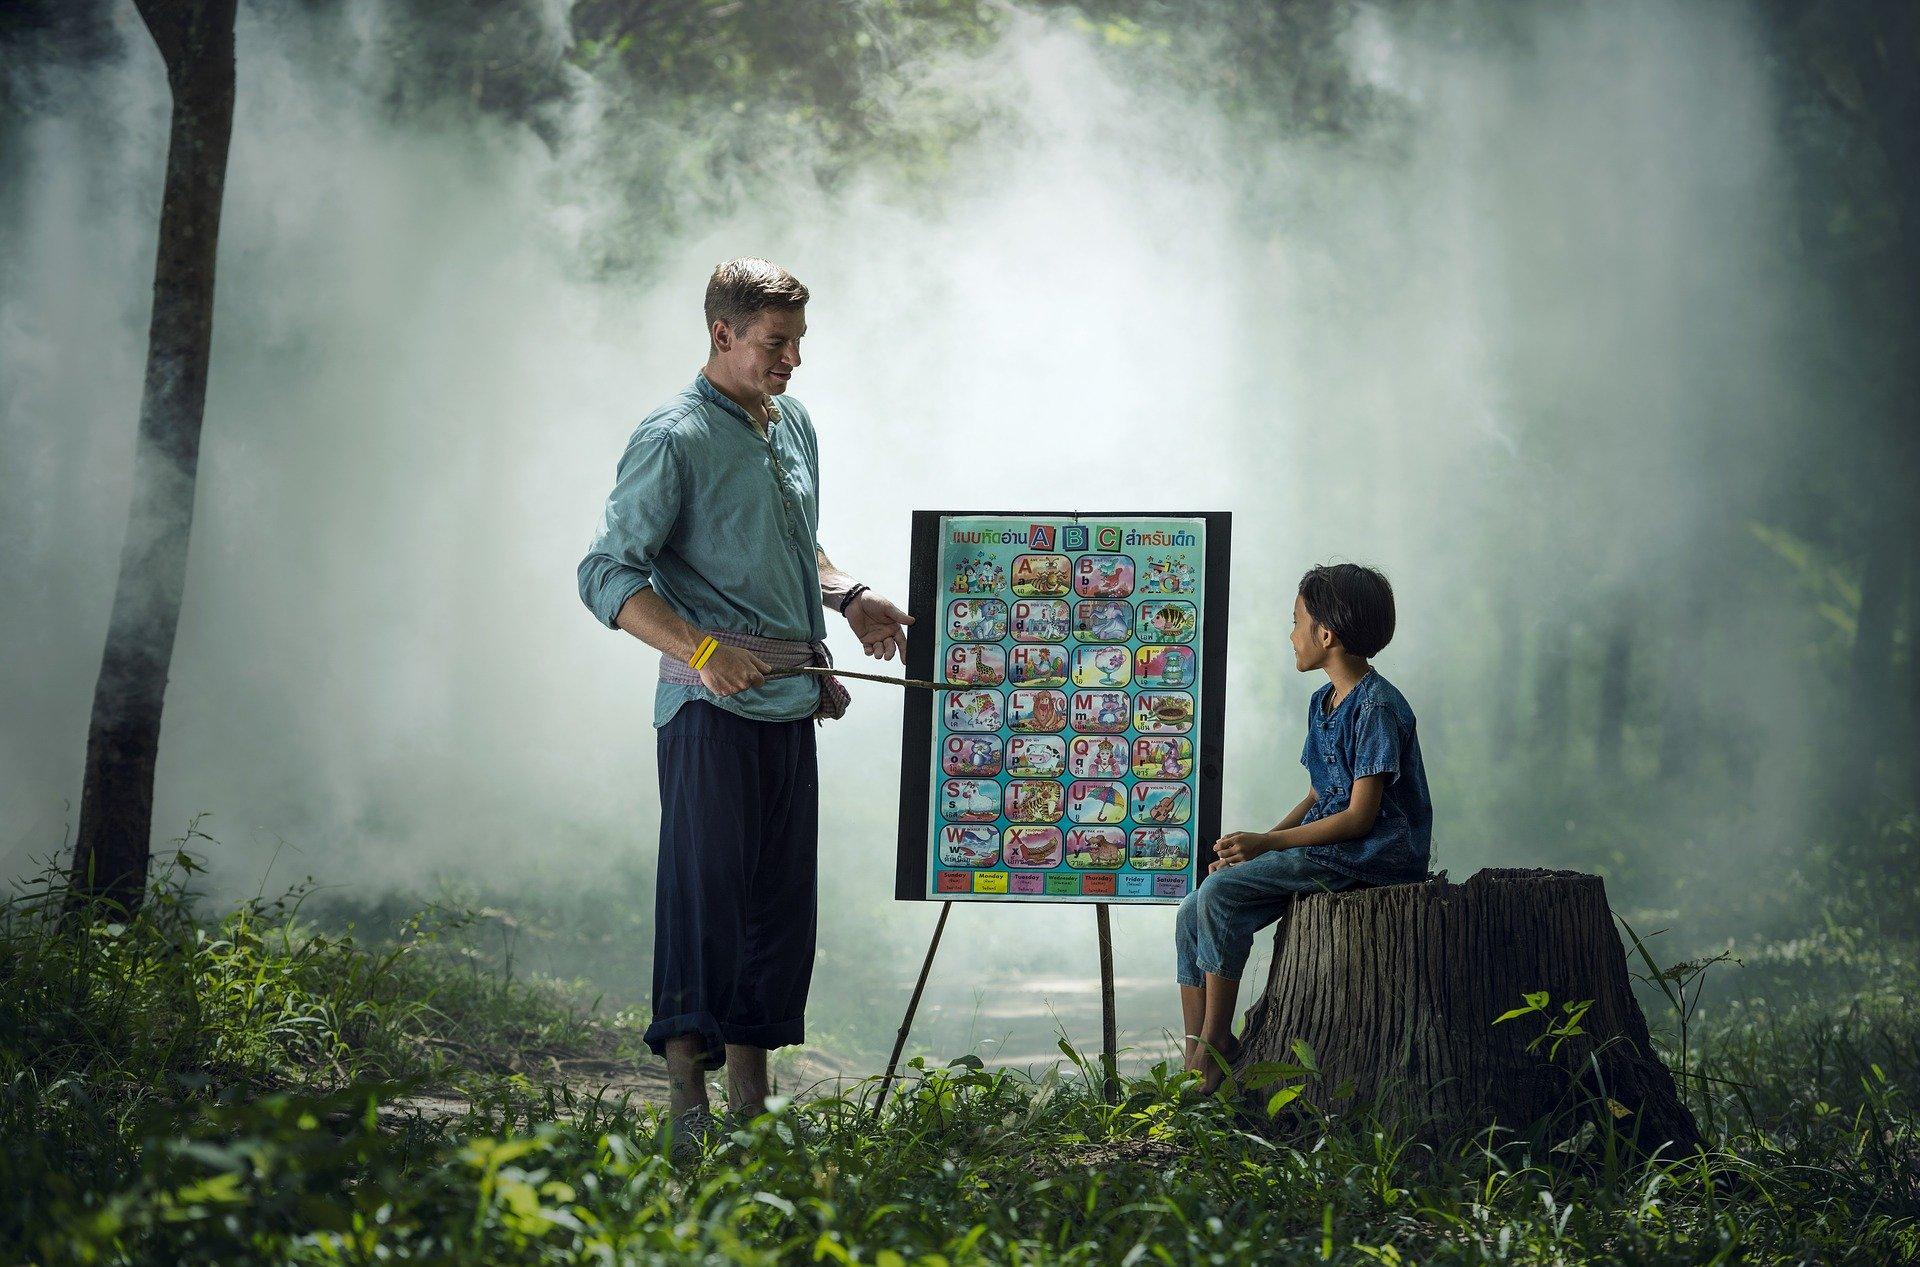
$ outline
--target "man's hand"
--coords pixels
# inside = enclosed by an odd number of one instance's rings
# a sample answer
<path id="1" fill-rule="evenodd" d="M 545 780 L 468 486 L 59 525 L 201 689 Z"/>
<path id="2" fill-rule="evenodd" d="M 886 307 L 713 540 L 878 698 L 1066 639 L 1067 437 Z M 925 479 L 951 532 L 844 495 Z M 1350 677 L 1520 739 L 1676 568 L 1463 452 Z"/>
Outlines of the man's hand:
<path id="1" fill-rule="evenodd" d="M 845 613 L 850 626 L 869 656 L 880 660 L 891 660 L 897 652 L 904 658 L 906 635 L 905 626 L 914 623 L 914 618 L 892 603 L 871 590 L 864 590 L 852 602 Z"/>
<path id="2" fill-rule="evenodd" d="M 1218 860 L 1209 871 L 1217 869 L 1222 865 L 1231 865 L 1247 861 L 1273 849 L 1271 838 L 1266 833 L 1248 832 L 1239 832 L 1227 835 L 1215 843 L 1215 851 Z"/>
<path id="3" fill-rule="evenodd" d="M 771 666 L 749 651 L 719 643 L 698 672 L 704 686 L 717 697 L 727 697 L 763 684 Z"/>

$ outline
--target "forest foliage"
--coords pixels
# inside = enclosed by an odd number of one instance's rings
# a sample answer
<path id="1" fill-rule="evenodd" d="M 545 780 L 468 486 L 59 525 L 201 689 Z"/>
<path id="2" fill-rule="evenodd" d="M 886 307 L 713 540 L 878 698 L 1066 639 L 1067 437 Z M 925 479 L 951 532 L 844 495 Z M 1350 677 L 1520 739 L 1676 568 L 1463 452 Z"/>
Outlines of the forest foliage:
<path id="1" fill-rule="evenodd" d="M 1709 1141 L 1701 1155 L 1640 1155 L 1630 1145 L 1630 1123 L 1428 1140 L 1416 1124 L 1296 1112 L 1292 1094 L 1313 1064 L 1248 1070 L 1249 1098 L 1201 1100 L 1171 1064 L 1127 1080 L 1116 1104 L 1102 1098 L 1099 1064 L 1062 1041 L 1063 1065 L 1038 1074 L 918 1055 L 877 1121 L 873 1077 L 817 1086 L 731 1128 L 694 1164 L 670 1160 L 670 1125 L 643 1099 L 576 1088 L 544 1074 L 554 1056 L 635 1051 L 636 1018 L 598 1013 L 577 987 L 520 981 L 470 937 L 461 911 L 423 910 L 391 939 L 363 942 L 302 919 L 299 891 L 199 919 L 190 914 L 191 855 L 178 850 L 133 921 L 63 931 L 58 876 L 0 908 L 0 1173 L 0 1240 L 30 1262 L 647 1262 L 1042 1263 L 1233 1262 L 1274 1256 L 1324 1262 L 1891 1262 L 1920 1253 L 1920 1122 L 1911 1099 L 1919 1070 L 1911 953 L 1837 926 L 1819 937 L 1758 948 L 1712 1016 L 1695 1015 L 1702 964 L 1645 964 L 1658 1041 Z M 1529 1000 L 1518 1000 L 1509 1024 L 1539 1024 Z M 1564 1017 L 1551 1013 L 1541 1031 L 1542 1059 Z M 422 1111 L 429 1088 L 454 1111 Z"/>

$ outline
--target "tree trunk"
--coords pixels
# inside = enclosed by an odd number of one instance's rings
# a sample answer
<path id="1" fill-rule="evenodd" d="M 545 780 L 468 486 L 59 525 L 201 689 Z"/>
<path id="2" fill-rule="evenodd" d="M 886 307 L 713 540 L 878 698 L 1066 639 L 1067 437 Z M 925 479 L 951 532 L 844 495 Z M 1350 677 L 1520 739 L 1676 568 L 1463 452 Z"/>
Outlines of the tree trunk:
<path id="1" fill-rule="evenodd" d="M 165 62 L 173 107 L 158 243 L 147 363 L 134 467 L 134 487 L 111 618 L 93 704 L 72 879 L 76 895 L 134 908 L 144 888 L 150 853 L 153 789 L 163 699 L 182 601 L 210 352 L 217 243 L 235 93 L 234 30 L 236 0 L 136 0 L 136 6 Z"/>
<path id="2" fill-rule="evenodd" d="M 1568 1132 L 1583 1120 L 1619 1130 L 1647 1151 L 1669 1142 L 1685 1154 L 1700 1145 L 1698 1128 L 1652 1048 L 1644 1017 L 1632 993 L 1624 953 L 1599 877 L 1564 871 L 1485 869 L 1460 886 L 1439 877 L 1425 883 L 1316 895 L 1299 900 L 1280 928 L 1268 986 L 1248 1015 L 1237 1072 L 1264 1061 L 1294 1062 L 1293 1043 L 1304 1040 L 1318 1069 L 1300 1099 L 1325 1110 L 1367 1107 L 1437 1138 L 1499 1125 L 1518 1132 L 1546 1123 Z M 1529 1048 L 1567 1003 L 1592 1000 L 1578 1033 L 1552 1051 L 1550 1037 Z M 1497 1018 L 1541 990 L 1550 996 L 1545 1010 L 1496 1024 Z"/>
<path id="3" fill-rule="evenodd" d="M 1521 719 L 1524 708 L 1523 686 L 1526 668 L 1526 621 L 1523 617 L 1516 584 L 1510 580 L 1501 582 L 1494 592 L 1494 609 L 1491 627 L 1500 630 L 1503 637 L 1486 648 L 1497 659 L 1480 680 L 1490 702 L 1492 716 L 1489 730 L 1493 751 L 1501 753 L 1518 751 L 1522 736 Z"/>
<path id="4" fill-rule="evenodd" d="M 1904 771 L 1909 811 L 1920 815 L 1920 551 L 1909 557 L 1908 600 L 1906 627 L 1907 665 L 1906 691 L 1908 699 L 1907 729 L 1904 739 Z"/>
<path id="5" fill-rule="evenodd" d="M 1662 679 L 1658 684 L 1659 696 L 1658 779 L 1669 787 L 1683 787 L 1692 775 L 1700 745 L 1704 742 L 1698 691 L 1695 676 L 1666 663 L 1662 668 Z"/>
<path id="6" fill-rule="evenodd" d="M 1559 754 L 1564 752 L 1570 730 L 1570 679 L 1572 632 L 1565 624 L 1549 623 L 1541 629 L 1536 657 L 1531 735 L 1537 751 Z"/>
<path id="7" fill-rule="evenodd" d="M 1600 773 L 1611 781 L 1620 775 L 1625 728 L 1631 685 L 1632 625 L 1623 611 L 1609 625 L 1600 681 L 1596 735 L 1596 757 Z"/>
<path id="8" fill-rule="evenodd" d="M 1891 697 L 1893 644 L 1906 569 L 1904 556 L 1911 547 L 1905 536 L 1911 527 L 1904 503 L 1910 489 L 1903 478 L 1897 488 L 1884 487 L 1870 499 L 1869 525 L 1864 550 L 1855 636 L 1848 659 L 1850 724 L 1844 732 L 1854 751 L 1846 754 L 1849 779 L 1871 801 L 1878 790 L 1877 768 L 1892 739 L 1897 708 Z"/>

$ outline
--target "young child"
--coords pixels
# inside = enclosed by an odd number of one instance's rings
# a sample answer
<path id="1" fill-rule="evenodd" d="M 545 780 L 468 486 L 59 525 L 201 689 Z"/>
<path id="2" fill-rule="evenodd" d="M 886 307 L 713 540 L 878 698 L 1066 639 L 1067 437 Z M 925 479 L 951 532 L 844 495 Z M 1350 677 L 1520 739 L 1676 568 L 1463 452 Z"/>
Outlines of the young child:
<path id="1" fill-rule="evenodd" d="M 1379 572 L 1352 563 L 1313 567 L 1301 580 L 1296 597 L 1291 638 L 1298 672 L 1324 671 L 1330 681 L 1311 697 L 1303 754 L 1311 785 L 1305 797 L 1269 832 L 1232 832 L 1217 842 L 1209 876 L 1181 903 L 1176 924 L 1177 977 L 1184 1025 L 1186 1069 L 1201 1072 L 1204 1091 L 1216 1090 L 1239 1045 L 1231 1029 L 1241 975 L 1257 932 L 1283 917 L 1297 895 L 1324 890 L 1413 882 L 1426 877 L 1430 852 L 1432 811 L 1412 710 L 1403 695 L 1368 664 L 1395 632 L 1392 588 Z"/>

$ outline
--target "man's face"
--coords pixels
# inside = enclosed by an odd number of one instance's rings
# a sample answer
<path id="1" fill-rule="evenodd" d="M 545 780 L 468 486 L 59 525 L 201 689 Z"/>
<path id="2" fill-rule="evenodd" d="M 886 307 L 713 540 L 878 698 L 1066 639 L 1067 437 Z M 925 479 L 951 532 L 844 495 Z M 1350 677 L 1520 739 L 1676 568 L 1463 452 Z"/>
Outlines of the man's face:
<path id="1" fill-rule="evenodd" d="M 767 309 L 758 313 L 737 332 L 723 322 L 715 322 L 712 332 L 717 357 L 731 381 L 769 396 L 778 396 L 786 391 L 794 370 L 801 364 L 800 343 L 806 332 L 805 309 Z"/>
<path id="2" fill-rule="evenodd" d="M 1333 640 L 1331 632 L 1313 620 L 1300 596 L 1296 595 L 1290 639 L 1295 655 L 1296 669 L 1301 672 L 1309 672 L 1322 667 L 1327 660 Z"/>

